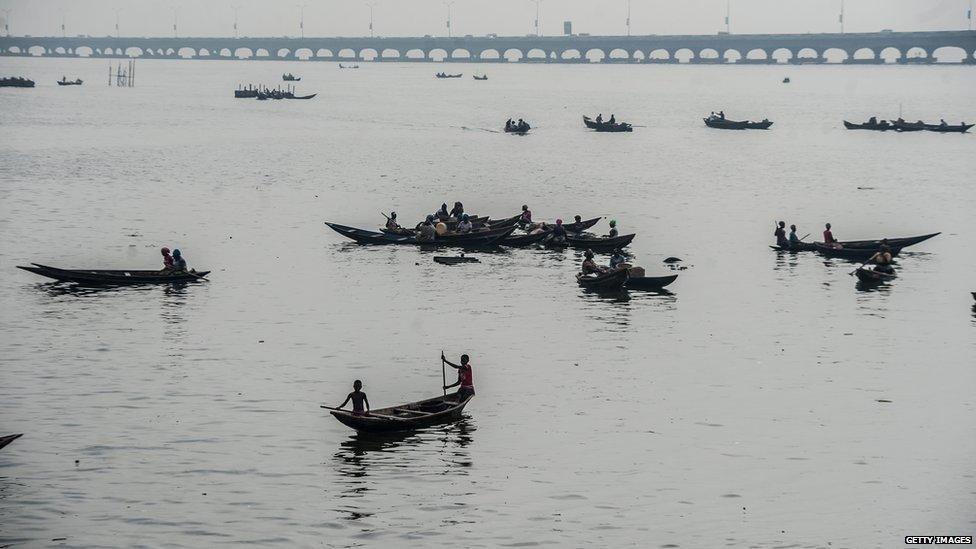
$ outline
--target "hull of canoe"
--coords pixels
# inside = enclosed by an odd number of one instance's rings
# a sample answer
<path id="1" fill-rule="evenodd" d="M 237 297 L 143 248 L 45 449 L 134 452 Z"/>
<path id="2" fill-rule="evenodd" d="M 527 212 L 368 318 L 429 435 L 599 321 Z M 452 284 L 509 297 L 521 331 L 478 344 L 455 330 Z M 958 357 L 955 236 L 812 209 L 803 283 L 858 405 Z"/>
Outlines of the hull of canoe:
<path id="1" fill-rule="evenodd" d="M 865 261 L 869 259 L 878 251 L 877 248 L 834 248 L 817 244 L 817 252 L 824 256 L 834 258 L 844 259 L 854 261 Z M 897 256 L 901 249 L 898 247 L 890 247 L 893 256 Z"/>
<path id="2" fill-rule="evenodd" d="M 910 237 L 888 238 L 888 245 L 893 248 L 902 248 L 918 244 L 941 234 L 940 232 Z M 876 240 L 845 241 L 841 243 L 844 248 L 867 248 L 875 250 L 881 245 L 881 239 Z"/>
<path id="3" fill-rule="evenodd" d="M 458 421 L 462 418 L 463 409 L 473 396 L 458 402 L 456 393 L 421 401 L 372 411 L 368 414 L 357 415 L 347 411 L 335 410 L 331 411 L 332 416 L 345 425 L 362 432 L 389 432 L 410 430 Z"/>
<path id="4" fill-rule="evenodd" d="M 510 247 L 522 247 L 531 245 L 541 243 L 547 240 L 551 237 L 551 233 L 543 232 L 523 235 L 511 235 L 500 241 L 500 245 Z"/>
<path id="5" fill-rule="evenodd" d="M 671 284 L 677 279 L 678 275 L 668 275 L 670 276 L 654 277 L 629 277 L 624 286 L 629 289 L 646 290 L 659 290 Z"/>
<path id="6" fill-rule="evenodd" d="M 12 435 L 0 436 L 0 449 L 1 449 L 8 445 L 12 442 L 18 438 L 22 437 L 22 434 L 14 434 Z"/>
<path id="7" fill-rule="evenodd" d="M 474 263 L 481 262 L 476 258 L 465 257 L 443 256 L 435 256 L 433 259 L 434 262 L 447 265 L 454 265 L 466 263 Z"/>
<path id="8" fill-rule="evenodd" d="M 412 236 L 405 236 L 364 230 L 328 222 L 325 222 L 329 227 L 340 234 L 361 244 L 387 245 L 392 244 L 417 245 L 432 247 L 485 247 L 497 245 L 503 239 L 511 234 L 516 228 L 510 227 L 502 230 L 462 235 L 454 235 L 450 237 L 439 237 L 433 241 L 422 241 Z"/>
<path id="9" fill-rule="evenodd" d="M 890 124 L 872 124 L 868 123 L 860 124 L 851 123 L 845 120 L 843 122 L 846 129 L 851 130 L 861 130 L 882 131 L 886 131 L 894 127 Z"/>
<path id="10" fill-rule="evenodd" d="M 796 244 L 785 247 L 777 246 L 771 246 L 769 247 L 777 251 L 793 252 L 810 251 L 816 251 L 816 245 L 812 243 L 801 242 Z"/>
<path id="11" fill-rule="evenodd" d="M 191 274 L 187 273 L 177 274 L 162 274 L 158 271 L 130 270 L 98 270 L 62 269 L 36 264 L 30 266 L 18 266 L 18 268 L 49 278 L 64 282 L 93 285 L 118 285 L 143 284 L 178 283 L 196 281 L 207 275 L 211 271 L 202 271 Z"/>
<path id="12" fill-rule="evenodd" d="M 599 250 L 609 250 L 626 247 L 632 242 L 636 235 L 630 234 L 611 238 L 607 237 L 603 238 L 582 238 L 566 237 L 566 244 L 571 247 L 584 249 Z"/>
<path id="13" fill-rule="evenodd" d="M 486 222 L 491 228 L 496 228 L 511 227 L 516 225 L 521 217 L 520 214 L 512 217 L 496 220 L 487 219 Z"/>
<path id="14" fill-rule="evenodd" d="M 860 281 L 865 283 L 876 284 L 892 280 L 897 276 L 894 274 L 882 273 L 866 268 L 858 268 L 855 272 L 855 274 Z"/>
<path id="15" fill-rule="evenodd" d="M 629 276 L 627 269 L 620 269 L 610 272 L 597 275 L 587 275 L 577 274 L 577 281 L 579 285 L 587 289 L 612 290 L 623 288 L 627 281 Z"/>

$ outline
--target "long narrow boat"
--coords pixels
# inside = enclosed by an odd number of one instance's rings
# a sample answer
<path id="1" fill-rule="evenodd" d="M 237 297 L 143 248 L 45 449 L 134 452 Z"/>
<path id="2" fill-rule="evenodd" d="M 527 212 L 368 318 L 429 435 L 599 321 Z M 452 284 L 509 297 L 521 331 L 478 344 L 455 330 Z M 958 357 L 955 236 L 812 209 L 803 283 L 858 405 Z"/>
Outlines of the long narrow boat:
<path id="1" fill-rule="evenodd" d="M 434 75 L 438 78 L 461 78 L 463 75 L 463 73 L 453 74 L 449 74 L 439 73 Z"/>
<path id="2" fill-rule="evenodd" d="M 924 130 L 933 132 L 946 133 L 965 133 L 974 126 L 972 124 L 964 124 L 954 125 L 928 124 L 925 125 Z"/>
<path id="3" fill-rule="evenodd" d="M 293 95 L 289 97 L 285 97 L 285 99 L 300 100 L 306 100 L 311 99 L 317 96 L 317 93 L 307 95 L 303 96 L 295 96 Z"/>
<path id="4" fill-rule="evenodd" d="M 871 258 L 878 250 L 877 248 L 837 248 L 816 243 L 817 252 L 826 257 L 837 258 L 855 261 L 865 261 Z M 902 248 L 889 245 L 892 256 L 897 256 Z"/>
<path id="5" fill-rule="evenodd" d="M 628 278 L 624 286 L 629 289 L 648 290 L 659 290 L 671 284 L 677 279 L 678 275 L 674 275 L 655 277 L 628 277 Z"/>
<path id="6" fill-rule="evenodd" d="M 0 436 L 0 449 L 1 449 L 8 445 L 15 440 L 24 435 L 21 434 L 14 434 L 12 435 Z"/>
<path id="7" fill-rule="evenodd" d="M 585 288 L 592 289 L 606 290 L 619 289 L 623 288 L 627 281 L 629 276 L 628 270 L 623 268 L 607 272 L 605 273 L 584 275 L 577 272 L 576 279 L 579 285 Z"/>
<path id="8" fill-rule="evenodd" d="M 940 232 L 937 232 L 928 234 L 910 237 L 888 238 L 887 241 L 888 245 L 893 248 L 905 248 L 925 241 L 941 234 Z M 843 248 L 848 249 L 868 249 L 875 251 L 880 247 L 883 239 L 846 241 L 839 242 Z M 818 244 L 823 246 L 822 242 L 809 243 L 803 242 L 798 245 L 786 248 L 772 245 L 769 247 L 778 251 L 787 251 L 791 252 L 806 251 L 816 251 Z"/>
<path id="9" fill-rule="evenodd" d="M 972 293 L 972 297 L 973 297 L 975 301 L 976 299 L 976 292 L 970 292 Z"/>
<path id="10" fill-rule="evenodd" d="M 464 407 L 474 397 L 470 396 L 459 401 L 457 393 L 391 407 L 372 410 L 364 415 L 325 406 L 320 407 L 330 410 L 331 415 L 343 424 L 359 431 L 372 432 L 386 432 L 410 430 L 457 421 L 461 418 Z"/>
<path id="11" fill-rule="evenodd" d="M 843 122 L 846 129 L 851 130 L 862 130 L 885 131 L 893 129 L 893 125 L 884 120 L 873 124 L 869 122 L 858 124 L 852 123 L 845 120 Z"/>
<path id="12" fill-rule="evenodd" d="M 461 256 L 434 256 L 433 261 L 440 264 L 449 265 L 455 265 L 465 263 L 477 263 L 481 261 L 477 258 Z"/>
<path id="13" fill-rule="evenodd" d="M 607 121 L 598 122 L 586 116 L 583 116 L 584 125 L 588 128 L 593 129 L 598 132 L 632 132 L 633 128 L 631 124 L 623 122 L 616 122 L 612 123 Z"/>
<path id="14" fill-rule="evenodd" d="M 520 235 L 511 235 L 500 241 L 500 245 L 508 247 L 523 247 L 544 242 L 545 241 L 552 237 L 551 232 L 543 232 Z"/>
<path id="15" fill-rule="evenodd" d="M 774 124 L 770 120 L 764 120 L 759 122 L 745 121 L 736 121 L 715 117 L 703 118 L 706 125 L 711 128 L 733 130 L 758 129 L 765 130 L 770 128 Z"/>
<path id="16" fill-rule="evenodd" d="M 196 281 L 204 278 L 210 271 L 166 273 L 156 270 L 101 270 L 79 269 L 63 269 L 32 263 L 32 266 L 16 266 L 18 268 L 46 277 L 61 281 L 92 285 L 117 285 L 163 283 L 170 283 Z"/>
<path id="17" fill-rule="evenodd" d="M 634 234 L 628 234 L 615 237 L 605 237 L 587 238 L 567 236 L 565 240 L 568 246 L 578 248 L 596 250 L 610 250 L 625 247 L 631 243 L 636 235 Z"/>
<path id="18" fill-rule="evenodd" d="M 568 233 L 580 233 L 596 225 L 603 217 L 599 217 L 572 223 L 564 223 L 563 226 Z M 551 224 L 547 223 L 547 226 L 551 229 L 556 225 L 553 223 Z"/>
<path id="19" fill-rule="evenodd" d="M 894 273 L 888 273 L 880 272 L 876 270 L 863 267 L 859 267 L 855 272 L 855 274 L 860 281 L 869 284 L 876 284 L 893 280 L 898 276 Z"/>
<path id="20" fill-rule="evenodd" d="M 422 241 L 415 237 L 390 234 L 359 229 L 329 222 L 325 222 L 328 226 L 338 233 L 361 244 L 401 244 L 440 247 L 446 246 L 465 247 L 485 247 L 497 245 L 514 231 L 516 227 L 509 227 L 500 231 L 490 231 L 479 233 L 471 233 L 449 237 L 438 236 L 434 241 Z"/>
<path id="21" fill-rule="evenodd" d="M 519 221 L 521 219 L 521 215 L 517 215 L 512 217 L 495 220 L 488 218 L 486 222 L 490 227 L 494 228 L 515 226 Z"/>
<path id="22" fill-rule="evenodd" d="M 777 251 L 791 252 L 812 251 L 816 251 L 816 246 L 814 243 L 800 242 L 785 247 L 781 246 L 771 245 L 769 247 Z"/>

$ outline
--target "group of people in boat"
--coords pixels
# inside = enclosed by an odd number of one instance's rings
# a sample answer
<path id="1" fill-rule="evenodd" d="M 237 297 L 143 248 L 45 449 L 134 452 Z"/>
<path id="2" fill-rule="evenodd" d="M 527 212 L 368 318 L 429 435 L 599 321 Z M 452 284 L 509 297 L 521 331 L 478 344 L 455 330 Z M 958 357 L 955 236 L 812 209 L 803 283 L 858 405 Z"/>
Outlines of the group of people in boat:
<path id="1" fill-rule="evenodd" d="M 611 116 L 609 120 L 605 121 L 603 120 L 602 113 L 599 113 L 594 121 L 598 124 L 602 124 L 605 122 L 610 125 L 614 125 L 617 123 L 614 114 L 611 114 Z"/>
<path id="2" fill-rule="evenodd" d="M 173 274 L 187 272 L 187 263 L 180 250 L 176 249 L 172 250 L 172 254 L 168 247 L 164 247 L 160 249 L 163 257 L 163 268 L 161 272 L 165 274 Z"/>
<path id="3" fill-rule="evenodd" d="M 581 265 L 581 271 L 583 275 L 596 274 L 598 275 L 614 271 L 621 268 L 629 268 L 628 257 L 620 248 L 613 250 L 609 262 L 609 266 L 597 264 L 594 259 L 594 254 L 592 250 L 587 249 L 584 253 L 584 259 Z"/>
<path id="4" fill-rule="evenodd" d="M 448 234 L 448 223 L 455 223 L 453 234 L 471 233 L 475 229 L 472 216 L 464 212 L 464 205 L 457 200 L 449 211 L 447 206 L 444 202 L 437 211 L 429 215 L 413 230 L 403 228 L 397 221 L 397 215 L 394 210 L 386 219 L 385 227 L 387 232 L 406 235 L 415 235 L 419 241 L 434 241 L 438 235 Z"/>
<path id="5" fill-rule="evenodd" d="M 475 395 L 472 365 L 468 354 L 461 354 L 460 363 L 456 364 L 446 359 L 442 351 L 441 358 L 444 364 L 457 370 L 458 377 L 456 382 L 442 387 L 445 391 L 454 387 L 459 387 L 455 395 L 459 403 L 466 399 Z M 353 384 L 353 390 L 337 408 L 341 410 L 351 402 L 353 407 L 352 413 L 358 415 L 369 415 L 370 406 L 367 395 L 362 389 L 363 385 L 362 381 L 357 379 Z"/>
<path id="6" fill-rule="evenodd" d="M 786 225 L 785 221 L 779 221 L 775 228 L 774 235 L 776 239 L 776 245 L 782 248 L 787 248 L 794 247 L 801 243 L 801 239 L 796 235 L 797 228 L 795 224 L 790 224 L 790 232 L 788 236 L 785 229 Z"/>
<path id="7" fill-rule="evenodd" d="M 526 122 L 523 119 L 519 118 L 517 122 L 510 118 L 506 121 L 505 128 L 505 132 L 518 132 L 522 133 L 527 132 L 531 129 L 531 126 Z"/>

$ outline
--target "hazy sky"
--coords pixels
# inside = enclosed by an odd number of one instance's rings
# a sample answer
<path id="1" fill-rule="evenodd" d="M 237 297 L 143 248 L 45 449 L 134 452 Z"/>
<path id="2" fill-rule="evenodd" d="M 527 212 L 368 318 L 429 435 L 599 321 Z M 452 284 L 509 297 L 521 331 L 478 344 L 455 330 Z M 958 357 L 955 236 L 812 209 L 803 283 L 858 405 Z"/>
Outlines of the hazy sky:
<path id="1" fill-rule="evenodd" d="M 305 3 L 305 36 L 368 36 L 369 12 L 366 1 L 341 0 L 0 0 L 0 10 L 10 10 L 10 29 L 13 34 L 59 35 L 62 13 L 65 19 L 67 34 L 112 35 L 118 8 L 121 34 L 141 36 L 173 35 L 174 9 L 178 15 L 178 27 L 180 36 L 233 36 L 234 6 L 238 6 L 240 36 L 298 36 L 299 5 Z M 887 28 L 898 30 L 959 30 L 967 28 L 966 13 L 974 0 L 845 0 L 845 30 L 849 32 L 872 31 Z M 732 33 L 811 32 L 837 32 L 841 0 L 731 0 Z M 658 34 L 713 33 L 723 28 L 727 0 L 631 0 L 632 34 Z M 522 35 L 532 32 L 536 4 L 531 0 L 455 0 L 452 8 L 454 35 L 498 33 L 504 35 Z M 540 20 L 543 34 L 561 34 L 563 20 L 573 20 L 575 31 L 596 34 L 626 34 L 627 0 L 542 0 Z M 375 34 L 389 36 L 446 35 L 447 6 L 443 0 L 373 0 Z"/>

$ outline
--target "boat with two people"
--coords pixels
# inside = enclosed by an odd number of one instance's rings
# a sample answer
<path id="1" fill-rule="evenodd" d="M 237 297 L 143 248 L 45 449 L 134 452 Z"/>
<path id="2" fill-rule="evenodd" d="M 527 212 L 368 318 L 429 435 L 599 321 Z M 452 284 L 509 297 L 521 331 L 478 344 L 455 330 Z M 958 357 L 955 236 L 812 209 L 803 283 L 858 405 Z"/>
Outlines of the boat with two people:
<path id="1" fill-rule="evenodd" d="M 882 131 L 886 131 L 890 129 L 894 129 L 894 126 L 886 120 L 879 120 L 873 115 L 867 122 L 860 124 L 852 123 L 845 120 L 842 122 L 847 130 L 863 130 Z"/>
<path id="2" fill-rule="evenodd" d="M 511 117 L 505 122 L 504 132 L 519 135 L 526 135 L 530 131 L 531 127 L 527 122 L 520 118 L 515 122 Z"/>
<path id="3" fill-rule="evenodd" d="M 188 269 L 186 261 L 179 249 L 174 249 L 171 255 L 169 249 L 164 247 L 161 251 L 163 258 L 163 270 L 116 270 L 94 269 L 65 269 L 33 263 L 29 266 L 16 266 L 20 269 L 62 282 L 71 282 L 82 285 L 119 285 L 173 283 L 187 282 L 205 280 L 210 271 L 197 271 L 193 269 Z"/>
<path id="4" fill-rule="evenodd" d="M 613 113 L 608 121 L 604 121 L 601 113 L 597 115 L 596 119 L 592 119 L 584 115 L 583 120 L 585 126 L 598 132 L 633 132 L 633 127 L 631 124 L 623 122 L 617 122 Z"/>
<path id="5" fill-rule="evenodd" d="M 915 122 L 907 122 L 901 118 L 892 122 L 895 130 L 901 132 L 905 132 L 926 131 L 942 133 L 967 133 L 974 125 L 963 122 L 957 125 L 950 125 L 943 118 L 939 124 L 929 124 L 920 120 Z"/>
<path id="6" fill-rule="evenodd" d="M 63 76 L 62 79 L 57 81 L 58 86 L 79 86 L 83 84 L 82 79 L 78 78 L 74 80 L 67 80 L 66 76 Z"/>
<path id="7" fill-rule="evenodd" d="M 703 119 L 707 127 L 717 129 L 738 130 L 755 129 L 766 130 L 774 124 L 766 118 L 759 122 L 747 121 L 735 121 L 726 119 L 724 111 L 712 112 L 708 117 Z"/>
<path id="8" fill-rule="evenodd" d="M 474 75 L 473 76 L 474 80 L 483 81 L 489 80 L 488 79 L 487 75 L 482 75 L 480 76 L 476 74 Z"/>
<path id="9" fill-rule="evenodd" d="M 282 75 L 282 80 L 285 81 L 294 82 L 301 81 L 301 77 L 298 77 L 290 73 L 286 73 Z"/>

